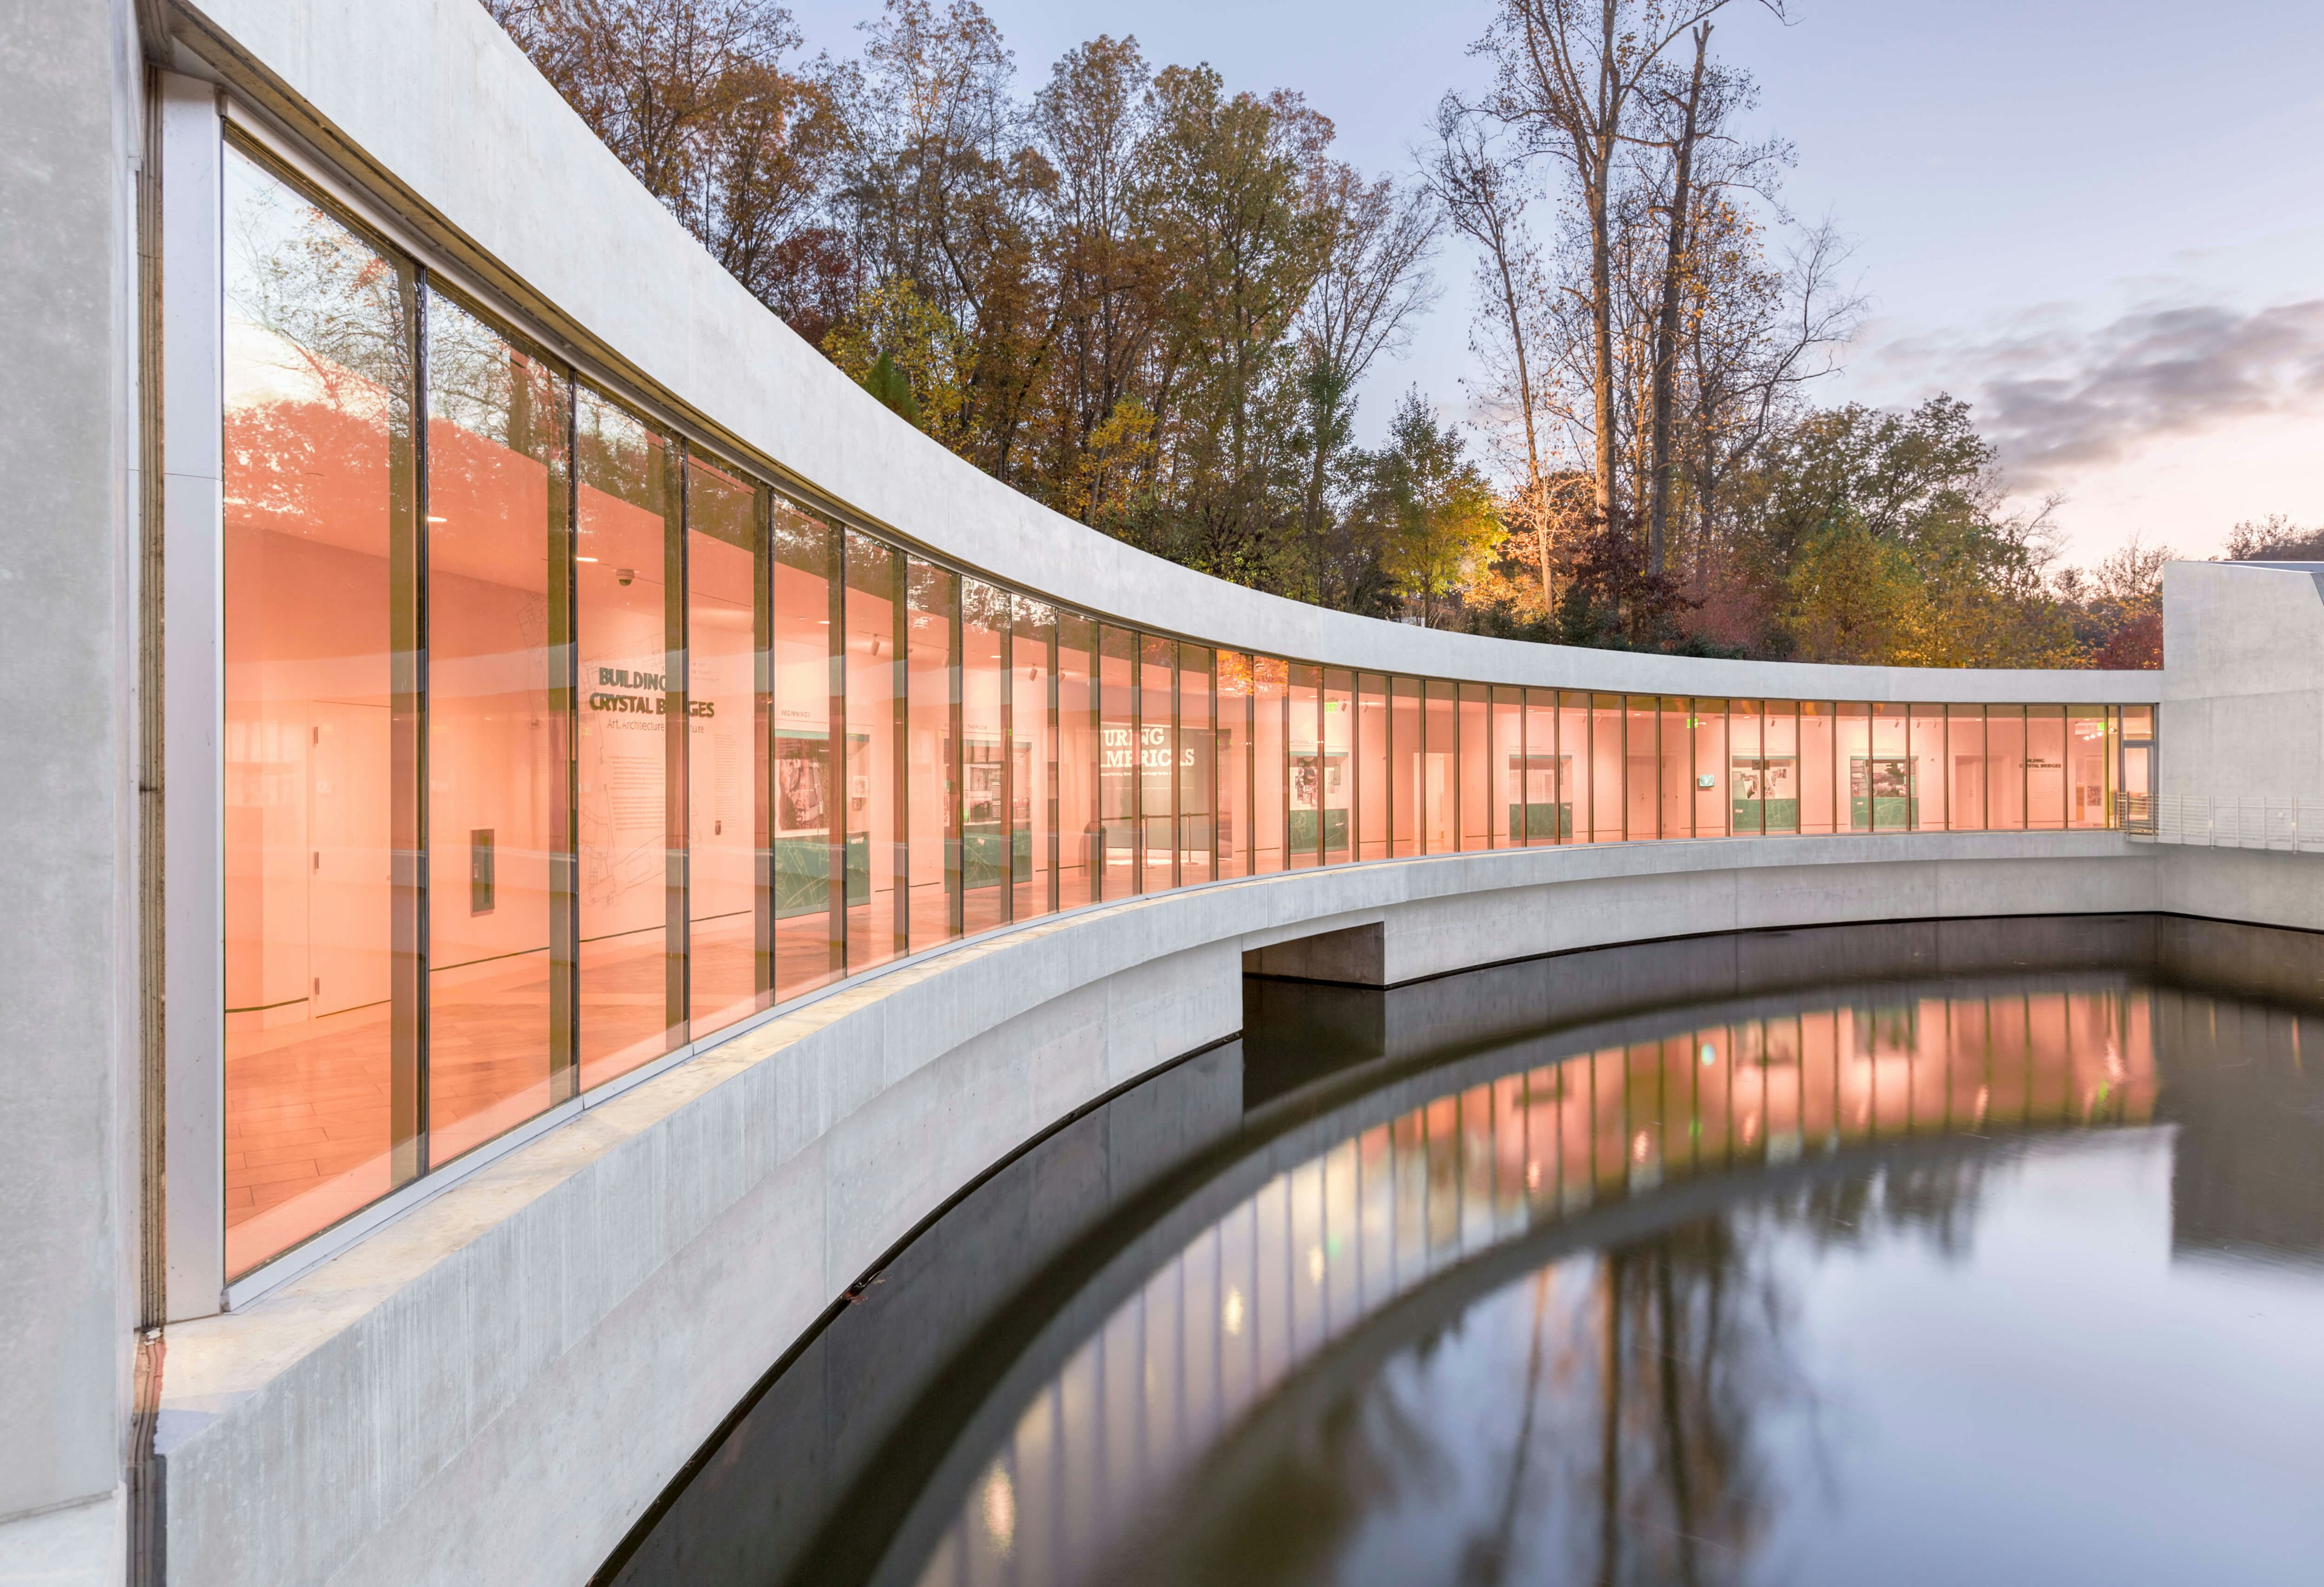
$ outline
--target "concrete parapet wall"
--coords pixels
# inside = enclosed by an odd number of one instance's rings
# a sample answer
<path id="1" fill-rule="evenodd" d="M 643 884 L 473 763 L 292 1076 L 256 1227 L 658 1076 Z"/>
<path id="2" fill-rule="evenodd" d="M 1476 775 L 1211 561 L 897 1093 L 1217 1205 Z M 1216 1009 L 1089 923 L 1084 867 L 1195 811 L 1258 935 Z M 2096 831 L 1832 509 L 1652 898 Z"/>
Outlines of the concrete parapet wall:
<path id="1" fill-rule="evenodd" d="M 1042 1129 L 1138 1076 L 1240 1028 L 1244 955 L 1318 933 L 1378 925 L 1387 978 L 1400 981 L 1529 955 L 1655 937 L 1853 920 L 2158 909 L 2324 929 L 2324 900 L 2307 860 L 2130 844 L 2114 833 L 2038 833 L 1711 841 L 1503 852 L 1295 872 L 1137 900 L 1029 924 L 844 988 L 632 1089 L 520 1149 L 244 1311 L 172 1329 L 163 1416 L 173 1582 L 574 1582 L 593 1571 L 731 1407 L 843 1292 L 925 1218 Z"/>
<path id="2" fill-rule="evenodd" d="M 2324 567 L 2183 562 L 2168 564 L 2164 576 L 2165 660 L 2159 792 L 2172 798 L 2213 798 L 2227 802 L 2294 798 L 2324 809 Z"/>

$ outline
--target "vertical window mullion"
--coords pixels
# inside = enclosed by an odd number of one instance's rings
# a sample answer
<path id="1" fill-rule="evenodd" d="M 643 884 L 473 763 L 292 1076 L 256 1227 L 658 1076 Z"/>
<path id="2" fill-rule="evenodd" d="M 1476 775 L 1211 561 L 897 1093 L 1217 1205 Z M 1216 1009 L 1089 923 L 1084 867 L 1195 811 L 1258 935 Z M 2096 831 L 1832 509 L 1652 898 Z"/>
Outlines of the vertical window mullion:
<path id="1" fill-rule="evenodd" d="M 847 713 L 846 595 L 849 585 L 844 532 L 835 522 L 825 525 L 827 700 L 824 756 L 825 843 L 825 882 L 828 940 L 827 973 L 835 977 L 847 973 L 848 736 L 850 719 Z"/>
<path id="2" fill-rule="evenodd" d="M 391 461 L 391 479 L 409 480 L 401 512 L 391 503 L 391 600 L 392 654 L 402 675 L 393 685 L 395 785 L 390 801 L 398 807 L 392 894 L 395 973 L 392 992 L 392 1149 L 396 1159 L 391 1182 L 400 1184 L 429 1172 L 429 1049 L 428 700 L 427 269 L 415 263 L 407 269 L 403 333 L 410 375 L 405 412 L 404 466 L 400 472 Z"/>
<path id="3" fill-rule="evenodd" d="M 675 531 L 665 518 L 664 612 L 665 875 L 666 1021 L 673 1046 L 682 1046 L 688 1038 L 687 820 L 689 801 L 687 720 L 687 555 L 685 527 L 687 449 L 683 438 L 674 438 L 664 453 L 666 470 L 675 471 L 677 516 Z M 664 500 L 669 501 L 670 484 L 666 474 Z"/>
<path id="4" fill-rule="evenodd" d="M 550 568 L 562 584 L 561 599 L 551 603 L 557 626 L 550 637 L 551 656 L 561 655 L 565 752 L 561 831 L 552 863 L 551 1041 L 550 1104 L 560 1103 L 576 1094 L 580 1029 L 578 993 L 578 872 L 580 687 L 576 564 L 580 478 L 577 382 L 568 369 L 564 381 L 566 405 L 567 510 L 561 546 L 551 548 Z"/>
<path id="5" fill-rule="evenodd" d="M 1046 840 L 1047 852 L 1047 910 L 1052 914 L 1060 908 L 1059 867 L 1062 856 L 1059 826 L 1062 807 L 1059 786 L 1059 684 L 1058 680 L 1060 615 L 1052 607 L 1047 630 L 1045 693 L 1047 731 L 1045 745 L 1047 773 L 1045 786 L 1048 814 Z"/>
<path id="6" fill-rule="evenodd" d="M 997 620 L 1000 662 L 999 706 L 1001 723 L 1000 822 L 1001 919 L 1004 924 L 1013 920 L 1016 886 L 1015 858 L 1016 814 L 1015 755 L 1016 745 L 1013 699 L 1017 602 L 1004 593 L 1001 597 L 1004 606 Z"/>
<path id="7" fill-rule="evenodd" d="M 908 658 L 910 628 L 908 558 L 902 550 L 890 547 L 891 638 L 890 701 L 890 769 L 893 814 L 890 831 L 892 874 L 890 958 L 902 958 L 909 950 L 910 868 L 909 679 Z"/>
<path id="8" fill-rule="evenodd" d="M 945 770 L 947 806 L 945 826 L 945 884 L 948 938 L 957 938 L 964 934 L 965 920 L 965 770 L 964 672 L 965 665 L 964 608 L 966 581 L 956 575 L 949 576 L 947 690 L 949 752 Z"/>
<path id="9" fill-rule="evenodd" d="M 1169 762 L 1165 770 L 1171 793 L 1170 839 L 1171 848 L 1170 883 L 1173 890 L 1184 885 L 1183 867 L 1185 845 L 1182 777 L 1179 763 L 1185 752 L 1183 740 L 1185 717 L 1183 707 L 1184 669 L 1176 641 L 1170 643 L 1170 706 Z"/>

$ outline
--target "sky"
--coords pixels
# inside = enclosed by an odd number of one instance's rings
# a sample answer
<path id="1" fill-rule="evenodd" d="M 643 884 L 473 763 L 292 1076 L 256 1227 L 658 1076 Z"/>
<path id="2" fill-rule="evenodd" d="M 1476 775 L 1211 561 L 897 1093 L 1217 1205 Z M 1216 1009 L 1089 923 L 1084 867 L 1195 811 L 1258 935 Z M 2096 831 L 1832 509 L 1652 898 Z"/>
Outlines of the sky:
<path id="1" fill-rule="evenodd" d="M 1942 390 L 1969 401 L 2022 505 L 2056 494 L 2065 559 L 2088 565 L 2133 540 L 2210 556 L 2236 521 L 2282 512 L 2310 527 L 2324 521 L 2324 5 L 2316 0 L 1789 0 L 1784 22 L 1752 0 L 1735 0 L 1719 23 L 1713 48 L 1760 81 L 1755 131 L 1788 139 L 1797 152 L 1783 197 L 1801 220 L 1830 218 L 1855 246 L 1849 267 L 1869 306 L 1865 325 L 1818 399 L 1904 407 Z M 1100 32 L 1135 35 L 1153 64 L 1211 62 L 1232 88 L 1296 88 L 1337 125 L 1339 155 L 1373 172 L 1412 173 L 1414 148 L 1443 92 L 1481 87 L 1486 69 L 1469 51 L 1494 9 L 1480 0 L 1394 5 L 1376 0 L 982 0 L 1018 57 L 1020 92 L 1030 93 L 1062 51 Z M 1360 430 L 1376 437 L 1407 385 L 1462 415 L 1471 319 L 1468 255 L 1448 244 L 1434 266 L 1445 290 L 1399 360 L 1375 368 L 1361 394 Z M 788 0 L 812 51 L 853 54 L 880 0 Z"/>

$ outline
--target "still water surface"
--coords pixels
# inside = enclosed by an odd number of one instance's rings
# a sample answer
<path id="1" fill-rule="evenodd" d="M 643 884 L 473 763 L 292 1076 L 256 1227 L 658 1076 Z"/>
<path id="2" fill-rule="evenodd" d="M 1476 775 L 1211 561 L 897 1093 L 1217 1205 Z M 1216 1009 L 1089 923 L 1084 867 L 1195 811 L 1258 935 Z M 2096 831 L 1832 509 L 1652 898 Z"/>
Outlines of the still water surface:
<path id="1" fill-rule="evenodd" d="M 1465 1040 L 1360 1039 L 1358 1061 L 1312 1064 L 1271 1093 L 1262 1047 L 1329 1047 L 1372 1006 L 1308 993 L 1250 1055 L 1238 1128 L 1130 1208 L 1063 1282 L 1036 1287 L 945 1374 L 977 1388 L 909 1414 L 822 1523 L 823 1544 L 796 1568 L 729 1554 L 733 1580 L 864 1580 L 920 1587 L 1119 1583 L 2301 1582 L 2324 1580 L 2324 1022 L 2295 1007 L 2163 981 L 2129 968 L 1845 981 Z M 1460 988 L 1441 983 L 1427 1010 L 1475 1021 Z"/>

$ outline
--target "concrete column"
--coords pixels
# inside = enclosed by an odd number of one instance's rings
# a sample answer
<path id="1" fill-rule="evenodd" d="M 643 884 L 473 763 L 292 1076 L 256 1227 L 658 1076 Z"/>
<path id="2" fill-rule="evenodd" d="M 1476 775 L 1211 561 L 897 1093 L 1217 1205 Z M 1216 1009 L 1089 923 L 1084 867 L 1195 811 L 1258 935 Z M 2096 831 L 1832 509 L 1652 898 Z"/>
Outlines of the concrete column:
<path id="1" fill-rule="evenodd" d="M 216 88 L 205 81 L 163 73 L 159 94 L 162 186 L 163 492 L 166 907 L 167 1176 L 166 1253 L 168 1318 L 172 1322 L 218 1312 L 225 1286 L 223 1152 L 223 826 L 222 386 L 222 125 Z"/>
<path id="2" fill-rule="evenodd" d="M 0 955 L 0 1581 L 95 1582 L 120 1575 L 120 1492 L 134 1312 L 128 1253 L 134 1246 L 134 688 L 131 480 L 134 305 L 134 181 L 143 88 L 126 0 L 17 3 L 0 8 L 0 669 L 11 686 L 0 718 L 0 888 L 6 947 Z"/>

